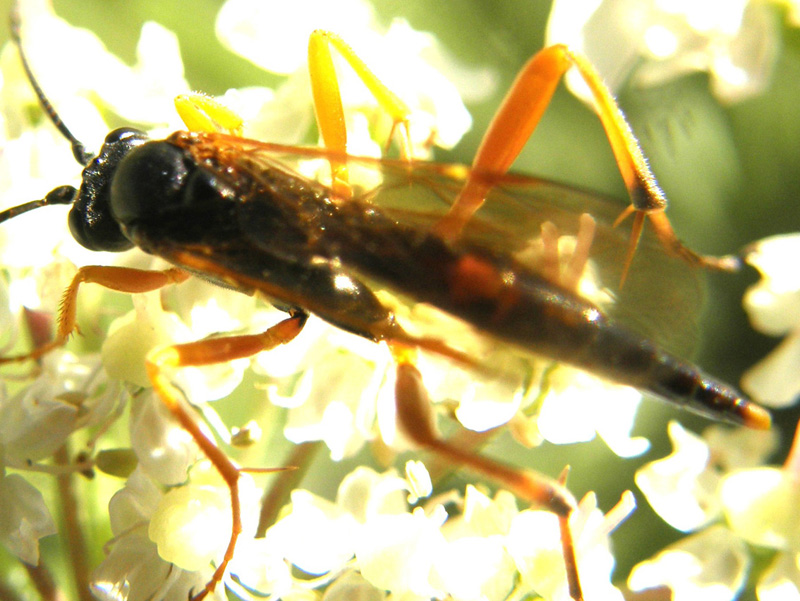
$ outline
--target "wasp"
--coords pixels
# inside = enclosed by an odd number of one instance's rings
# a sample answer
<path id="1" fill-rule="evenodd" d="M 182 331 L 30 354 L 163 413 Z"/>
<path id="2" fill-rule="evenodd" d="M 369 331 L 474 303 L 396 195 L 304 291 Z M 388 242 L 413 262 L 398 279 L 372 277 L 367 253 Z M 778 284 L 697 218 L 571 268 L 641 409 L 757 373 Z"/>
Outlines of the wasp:
<path id="1" fill-rule="evenodd" d="M 432 426 L 424 384 L 415 363 L 418 351 L 432 353 L 474 371 L 477 377 L 503 375 L 503 368 L 463 349 L 462 337 L 473 337 L 583 369 L 710 417 L 757 428 L 769 428 L 770 415 L 733 388 L 665 349 L 675 340 L 652 341 L 643 331 L 621 327 L 614 311 L 640 297 L 671 306 L 685 301 L 671 281 L 690 276 L 693 267 L 729 268 L 732 260 L 701 256 L 680 244 L 664 213 L 667 203 L 615 101 L 588 60 L 561 45 L 536 53 L 520 73 L 488 131 L 471 167 L 402 160 L 378 160 L 348 155 L 330 52 L 340 52 L 396 121 L 400 135 L 407 126 L 407 110 L 339 37 L 316 31 L 309 46 L 317 117 L 326 147 L 322 149 L 281 146 L 240 137 L 235 116 L 207 98 L 182 98 L 177 105 L 189 129 L 155 141 L 137 129 L 121 128 L 109 133 L 97 155 L 91 154 L 60 119 L 31 72 L 23 50 L 18 19 L 12 13 L 12 34 L 28 77 L 48 117 L 69 142 L 83 171 L 81 187 L 59 186 L 43 198 L 0 212 L 0 223 L 43 205 L 70 205 L 68 225 L 75 240 L 92 251 L 122 252 L 136 247 L 173 265 L 161 272 L 108 266 L 82 266 L 63 295 L 55 340 L 25 355 L 3 358 L 3 363 L 34 359 L 65 343 L 76 327 L 76 298 L 82 284 L 92 283 L 129 294 L 151 291 L 195 277 L 267 300 L 286 312 L 286 318 L 261 333 L 229 335 L 155 349 L 147 356 L 147 372 L 156 393 L 221 474 L 230 490 L 233 527 L 225 557 L 197 600 L 209 594 L 222 579 L 241 530 L 238 485 L 240 470 L 199 427 L 168 375 L 168 369 L 214 364 L 251 356 L 292 342 L 312 314 L 350 333 L 390 347 L 396 364 L 396 401 L 400 425 L 416 444 L 499 481 L 528 501 L 545 506 L 559 516 L 571 595 L 578 600 L 582 595 L 567 518 L 576 504 L 560 481 L 515 469 L 464 450 L 441 439 Z M 576 67 L 589 85 L 633 204 L 621 214 L 597 195 L 507 171 L 542 115 L 562 74 Z M 393 303 L 431 307 L 455 324 L 449 333 L 430 335 L 399 319 Z M 579 285 L 589 263 L 596 264 L 604 281 L 618 281 L 618 306 L 605 309 L 586 296 Z M 565 272 L 561 268 L 557 239 L 565 234 L 575 240 Z M 665 285 L 654 293 L 644 272 L 656 269 Z M 630 237 L 614 226 L 630 214 L 634 223 Z M 304 174 L 309 164 L 328 174 L 317 180 Z"/>

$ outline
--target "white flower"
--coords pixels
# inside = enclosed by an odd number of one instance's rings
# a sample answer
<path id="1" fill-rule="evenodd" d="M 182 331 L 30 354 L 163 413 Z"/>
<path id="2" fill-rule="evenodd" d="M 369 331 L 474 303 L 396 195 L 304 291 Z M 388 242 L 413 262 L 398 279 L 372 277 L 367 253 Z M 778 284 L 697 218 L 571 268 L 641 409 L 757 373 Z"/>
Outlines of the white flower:
<path id="1" fill-rule="evenodd" d="M 152 391 L 137 395 L 132 399 L 129 423 L 130 443 L 139 464 L 150 477 L 165 485 L 177 484 L 185 481 L 190 467 L 204 456 L 194 440 L 175 420 L 158 396 Z"/>
<path id="2" fill-rule="evenodd" d="M 745 373 L 742 380 L 742 388 L 757 400 L 772 407 L 784 407 L 793 403 L 800 392 L 800 376 L 797 367 L 800 356 L 800 279 L 791 259 L 800 249 L 800 233 L 768 238 L 752 244 L 744 259 L 760 271 L 762 278 L 744 294 L 743 304 L 754 328 L 772 336 L 786 336 L 773 352 Z"/>
<path id="3" fill-rule="evenodd" d="M 81 428 L 100 424 L 113 417 L 121 402 L 119 387 L 109 384 L 99 373 L 97 357 L 79 358 L 60 350 L 49 354 L 44 360 L 41 375 L 12 396 L 8 396 L 4 386 L 0 398 L 0 503 L 3 508 L 0 524 L 0 539 L 7 548 L 23 560 L 34 565 L 38 564 L 38 539 L 57 532 L 42 494 L 18 473 L 7 473 L 7 468 L 48 472 L 50 467 L 38 463 L 51 457 L 53 453 L 64 445 L 68 437 Z"/>
<path id="4" fill-rule="evenodd" d="M 296 582 L 292 574 L 290 565 L 283 556 L 280 548 L 275 546 L 270 539 L 243 537 L 237 544 L 236 554 L 230 565 L 230 578 L 225 581 L 226 586 L 242 599 L 258 599 L 270 594 L 276 598 L 291 599 L 308 591 L 303 582 Z"/>
<path id="5" fill-rule="evenodd" d="M 699 436 L 687 431 L 676 421 L 669 423 L 669 435 L 674 449 L 671 455 L 663 459 L 649 463 L 636 472 L 636 483 L 648 499 L 656 512 L 673 527 L 685 532 L 701 528 L 717 518 L 721 511 L 717 490 L 721 476 L 717 472 L 710 464 L 710 452 L 708 446 Z"/>
<path id="6" fill-rule="evenodd" d="M 131 476 L 123 489 L 116 493 L 109 504 L 109 513 L 114 537 L 108 555 L 92 574 L 92 591 L 95 596 L 105 601 L 138 601 L 148 599 L 186 599 L 191 590 L 200 591 L 210 576 L 210 570 L 194 573 L 172 566 L 158 555 L 157 545 L 148 536 L 148 523 L 159 504 L 163 492 L 138 468 Z M 213 599 L 223 599 L 224 595 L 216 590 Z"/>
<path id="7" fill-rule="evenodd" d="M 316 575 L 346 574 L 348 566 L 355 566 L 374 589 L 428 596 L 436 592 L 429 580 L 433 563 L 444 540 L 439 528 L 447 517 L 441 505 L 429 515 L 419 507 L 410 512 L 405 497 L 413 486 L 390 471 L 382 475 L 362 466 L 346 477 L 340 486 L 336 504 L 301 490 L 293 491 L 290 512 L 267 531 L 267 539 L 272 547 L 280 550 L 286 559 L 305 572 Z M 306 543 L 311 537 L 314 541 L 313 546 Z"/>
<path id="8" fill-rule="evenodd" d="M 635 415 L 641 400 L 641 394 L 633 388 L 609 383 L 588 373 L 566 366 L 552 366 L 542 377 L 543 386 L 547 386 L 537 415 L 524 422 L 517 421 L 514 433 L 522 426 L 528 430 L 523 439 L 531 437 L 531 427 L 547 441 L 557 444 L 567 444 L 592 440 L 598 434 L 613 452 L 621 457 L 630 457 L 642 454 L 649 448 L 649 443 L 644 437 L 631 437 L 630 432 L 633 427 Z"/>
<path id="9" fill-rule="evenodd" d="M 231 533 L 231 506 L 229 492 L 220 475 L 208 462 L 201 462 L 192 468 L 188 484 L 168 491 L 160 500 L 150 519 L 148 530 L 149 538 L 157 544 L 159 555 L 166 561 L 188 571 L 196 571 L 218 560 L 222 550 L 226 549 Z M 254 484 L 249 476 L 240 475 L 239 482 L 240 497 L 244 502 L 243 515 L 245 519 L 244 527 L 245 537 L 249 531 L 251 536 L 255 526 L 252 520 L 258 497 Z"/>
<path id="10" fill-rule="evenodd" d="M 54 15 L 46 2 L 34 1 L 20 4 L 23 45 L 32 68 L 62 120 L 89 149 L 98 148 L 109 129 L 101 116 L 106 112 L 116 113 L 140 123 L 177 128 L 178 120 L 171 104 L 172 95 L 189 89 L 182 75 L 181 59 L 176 43 L 164 39 L 173 36 L 155 24 L 146 24 L 139 47 L 139 63 L 131 68 L 106 51 L 99 39 L 87 30 L 72 27 Z M 4 150 L 0 158 L 0 192 L 3 208 L 43 197 L 50 190 L 62 184 L 78 185 L 81 167 L 75 162 L 67 143 L 40 111 L 39 104 L 21 68 L 18 52 L 13 45 L 7 45 L 2 55 L 2 87 L 0 91 L 0 111 L 5 118 L 0 136 Z M 66 225 L 67 207 L 49 207 L 36 212 L 35 216 L 16 219 L 13 227 L 0 227 L 0 261 L 5 268 L 14 267 L 11 280 L 14 291 L 20 291 L 30 276 L 55 288 L 60 279 L 53 278 L 54 272 L 43 267 L 60 261 L 61 254 L 78 264 L 102 264 L 110 262 L 112 255 L 88 252 L 74 241 Z M 59 40 L 60 51 L 54 53 L 50 45 L 33 43 L 33 40 Z M 88 56 L 93 57 L 93 69 L 76 69 Z M 26 306 L 38 306 L 31 293 L 24 295 Z"/>
<path id="11" fill-rule="evenodd" d="M 176 36 L 159 25 L 151 22 L 144 25 L 137 49 L 138 63 L 130 68 L 120 59 L 108 52 L 98 37 L 88 30 L 73 27 L 58 17 L 42 2 L 32 2 L 20 7 L 23 38 L 28 59 L 43 89 L 48 91 L 49 98 L 67 124 L 80 124 L 80 131 L 73 131 L 79 139 L 102 139 L 108 129 L 95 108 L 112 110 L 129 121 L 151 125 L 177 125 L 177 116 L 169 108 L 172 97 L 190 90 L 183 76 L 183 68 Z M 61 51 L 54 53 L 49 45 L 28 43 L 37 39 L 61 40 L 64 44 Z M 86 56 L 93 56 L 93 68 L 81 71 L 74 66 L 83 62 Z M 16 84 L 20 91 L 25 88 L 23 97 L 32 98 L 31 88 L 21 80 Z M 84 122 L 88 119 L 91 129 Z"/>
<path id="12" fill-rule="evenodd" d="M 412 594 L 425 597 L 442 595 L 431 581 L 431 572 L 436 561 L 445 552 L 444 539 L 440 529 L 447 516 L 443 507 L 439 506 L 429 515 L 421 508 L 416 508 L 410 513 L 395 515 L 379 515 L 374 517 L 363 531 L 356 549 L 357 562 L 362 575 L 376 587 L 401 594 Z"/>
<path id="13" fill-rule="evenodd" d="M 768 83 L 778 50 L 780 31 L 768 4 L 746 0 L 698 0 L 690 1 L 646 0 L 557 0 L 552 7 L 545 44 L 563 43 L 588 56 L 612 91 L 617 91 L 630 77 L 637 86 L 655 86 L 694 71 L 705 71 L 710 74 L 712 91 L 724 103 L 738 102 L 761 92 Z M 591 97 L 586 86 L 576 74 L 571 73 L 566 77 L 571 90 L 588 103 Z"/>
<path id="14" fill-rule="evenodd" d="M 54 15 L 49 3 L 36 0 L 19 5 L 25 53 L 38 80 L 62 120 L 90 151 L 98 148 L 110 128 L 103 120 L 103 114 L 118 114 L 145 124 L 176 129 L 179 121 L 171 103 L 171 95 L 189 88 L 183 79 L 180 55 L 173 36 L 155 24 L 145 26 L 139 50 L 140 62 L 131 68 L 106 51 L 99 39 L 87 30 L 72 27 Z M 67 142 L 44 115 L 21 66 L 17 49 L 10 43 L 4 49 L 0 63 L 3 77 L 0 92 L 0 111 L 5 118 L 0 129 L 3 151 L 0 155 L 0 193 L 3 209 L 42 197 L 50 190 L 65 184 L 79 185 L 81 168 L 72 156 Z M 72 239 L 65 219 L 69 207 L 55 206 L 38 210 L 31 216 L 16 218 L 13 225 L 0 227 L 0 263 L 10 271 L 10 303 L 18 311 L 22 306 L 52 310 L 74 272 L 74 265 L 101 264 L 129 260 L 134 253 L 116 254 L 91 252 L 81 247 Z M 60 40 L 62 51 L 53 54 L 51 45 L 34 43 L 45 39 Z M 93 56 L 93 69 L 75 69 L 87 56 Z M 97 286 L 81 297 L 98 296 Z"/>
<path id="15" fill-rule="evenodd" d="M 748 543 L 759 546 L 791 551 L 795 553 L 800 552 L 800 515 L 797 510 L 800 499 L 800 485 L 795 474 L 788 470 L 771 467 L 761 467 L 752 469 L 735 471 L 727 475 L 721 485 L 720 496 L 725 508 L 725 517 L 732 531 Z"/>
<path id="16" fill-rule="evenodd" d="M 658 514 L 674 527 L 695 533 L 668 547 L 651 559 L 637 565 L 630 574 L 628 585 L 636 591 L 658 586 L 668 586 L 677 600 L 704 598 L 726 601 L 734 599 L 750 575 L 753 563 L 747 544 L 788 552 L 793 558 L 800 548 L 800 523 L 797 518 L 798 491 L 795 465 L 790 458 L 783 469 L 756 467 L 774 450 L 776 439 L 773 433 L 748 430 L 725 430 L 716 426 L 701 437 L 689 433 L 673 421 L 669 430 L 675 449 L 670 457 L 648 464 L 637 472 L 636 481 Z M 794 568 L 778 553 L 767 572 L 758 576 L 759 601 L 770 599 L 769 592 L 781 586 L 788 586 L 796 597 L 800 590 L 781 579 Z M 723 516 L 726 525 L 718 523 Z"/>
<path id="17" fill-rule="evenodd" d="M 287 559 L 302 570 L 310 574 L 318 575 L 342 569 L 354 554 L 353 537 L 357 522 L 353 516 L 333 503 L 302 490 L 294 490 L 291 496 L 291 512 L 268 531 L 269 537 L 279 545 Z M 316 543 L 310 546 L 305 543 L 312 537 Z"/>
<path id="18" fill-rule="evenodd" d="M 57 397 L 60 391 L 56 392 L 50 378 L 40 378 L 11 398 L 3 399 L 0 409 L 0 439 L 6 461 L 23 465 L 29 461 L 36 461 L 49 456 L 63 444 L 68 435 L 75 430 L 78 418 L 78 407 Z"/>
<path id="19" fill-rule="evenodd" d="M 692 601 L 699 599 L 714 601 L 732 601 L 744 585 L 751 562 L 746 546 L 736 535 L 721 526 L 714 526 L 666 548 L 653 558 L 637 565 L 632 571 L 628 581 L 629 587 L 635 591 L 661 586 L 668 586 L 672 591 L 674 601 Z"/>
<path id="20" fill-rule="evenodd" d="M 347 571 L 340 577 L 335 580 L 326 590 L 324 597 L 326 601 L 350 601 L 357 599 L 364 601 L 384 601 L 387 596 L 385 592 L 375 587 L 359 573 L 352 571 Z M 303 598 L 298 597 L 296 601 L 303 601 Z"/>
<path id="21" fill-rule="evenodd" d="M 187 325 L 176 313 L 164 311 L 159 291 L 134 296 L 134 310 L 114 321 L 103 344 L 102 354 L 104 367 L 111 377 L 148 389 L 151 385 L 145 370 L 146 356 L 155 348 L 171 344 L 198 340 L 211 333 L 216 326 L 233 328 L 241 323 L 234 316 L 244 319 L 254 315 L 254 302 L 246 297 L 244 306 L 238 295 L 230 291 L 217 294 L 208 282 L 192 283 L 180 293 L 182 311 L 192 326 Z M 149 475 L 165 485 L 184 482 L 188 469 L 203 456 L 191 435 L 178 424 L 153 390 L 136 394 L 131 406 L 130 431 L 132 448 Z M 249 361 L 239 360 L 207 367 L 177 369 L 171 376 L 189 400 L 197 404 L 207 419 L 225 441 L 230 441 L 230 431 L 206 402 L 226 397 L 240 384 Z M 211 432 L 203 425 L 206 435 L 213 439 Z"/>
<path id="22" fill-rule="evenodd" d="M 505 491 L 499 491 L 494 498 L 490 498 L 469 484 L 464 495 L 462 513 L 451 517 L 441 528 L 447 542 L 435 565 L 435 574 L 440 587 L 460 599 L 505 598 L 511 590 L 517 577 L 517 567 L 509 550 L 512 539 L 509 535 L 513 521 L 519 513 L 514 496 Z"/>
<path id="23" fill-rule="evenodd" d="M 452 147 L 471 126 L 471 120 L 455 87 L 441 75 L 447 62 L 433 37 L 413 30 L 405 22 L 395 21 L 387 32 L 380 32 L 370 6 L 361 0 L 352 0 L 335 6 L 320 0 L 287 3 L 246 0 L 228 0 L 220 12 L 217 23 L 217 33 L 221 40 L 233 50 L 268 71 L 291 76 L 283 87 L 277 91 L 274 102 L 264 103 L 260 116 L 252 118 L 251 133 L 261 130 L 261 138 L 277 142 L 296 143 L 305 137 L 307 129 L 313 122 L 310 88 L 306 66 L 308 38 L 314 29 L 325 29 L 340 35 L 391 90 L 402 98 L 411 110 L 411 134 L 414 158 L 428 157 L 430 141 L 447 148 Z M 372 141 L 366 129 L 367 124 L 382 123 L 376 130 L 388 133 L 391 121 L 346 64 L 342 62 L 337 67 L 347 119 L 349 153 L 358 155 L 381 156 L 381 142 Z M 275 138 L 275 131 L 286 131 L 287 121 L 295 128 L 288 139 Z M 276 113 L 282 121 L 276 128 L 266 129 L 273 123 Z M 287 119 L 280 107 L 288 107 L 294 117 Z M 482 78 L 487 83 L 484 75 L 472 75 L 473 79 Z"/>
<path id="24" fill-rule="evenodd" d="M 381 475 L 361 466 L 345 478 L 340 485 L 336 503 L 328 501 L 303 490 L 292 491 L 291 511 L 268 530 L 267 536 L 284 554 L 287 559 L 307 573 L 319 575 L 342 570 L 355 553 L 358 537 L 363 525 L 371 521 L 378 515 L 404 515 L 408 508 L 402 491 L 409 489 L 409 485 L 391 471 Z M 316 543 L 312 546 L 305 543 L 312 536 Z"/>
<path id="25" fill-rule="evenodd" d="M 523 585 L 547 599 L 566 601 L 570 598 L 565 570 L 558 519 L 553 513 L 535 510 L 525 510 L 513 518 L 509 531 L 507 547 L 521 575 Z M 569 518 L 569 524 L 575 544 L 575 551 L 580 580 L 586 599 L 605 599 L 622 600 L 622 593 L 611 584 L 611 576 L 614 566 L 614 559 L 610 549 L 609 535 L 631 512 L 635 506 L 632 494 L 627 491 L 617 506 L 605 515 L 598 509 L 596 496 L 592 493 L 587 494 L 580 502 Z"/>
<path id="26" fill-rule="evenodd" d="M 190 472 L 189 482 L 165 492 L 140 468 L 134 471 L 123 489 L 116 493 L 109 504 L 109 514 L 114 535 L 109 555 L 95 571 L 92 578 L 94 592 L 101 599 L 119 599 L 120 595 L 129 601 L 149 598 L 184 599 L 193 591 L 197 593 L 205 586 L 213 572 L 213 564 L 219 561 L 226 550 L 231 530 L 231 511 L 229 490 L 210 462 L 200 462 Z M 239 479 L 239 492 L 243 518 L 243 539 L 252 538 L 258 513 L 258 493 L 252 479 L 243 473 Z M 218 587 L 212 598 L 225 599 L 222 587 Z"/>
<path id="27" fill-rule="evenodd" d="M 111 323 L 108 336 L 103 344 L 103 363 L 111 376 L 144 387 L 149 387 L 150 383 L 145 371 L 145 360 L 148 353 L 156 347 L 195 341 L 217 332 L 217 327 L 238 327 L 241 322 L 231 317 L 242 309 L 241 296 L 230 291 L 218 294 L 210 284 L 203 282 L 181 290 L 182 301 L 193 317 L 191 327 L 182 321 L 177 314 L 163 310 L 160 291 L 133 296 L 135 310 Z M 248 360 L 238 360 L 202 368 L 188 367 L 176 370 L 174 378 L 188 399 L 199 402 L 218 399 L 227 396 L 240 383 Z M 252 309 L 246 314 L 240 314 L 243 318 L 254 313 Z M 231 300 L 231 306 L 226 306 L 226 300 Z"/>
<path id="28" fill-rule="evenodd" d="M 296 443 L 317 440 L 325 441 L 334 460 L 352 456 L 361 449 L 365 441 L 373 440 L 376 435 L 375 426 L 378 393 L 391 360 L 388 350 L 383 346 L 346 334 L 313 317 L 308 321 L 304 330 L 283 353 L 265 353 L 256 359 L 258 372 L 265 367 L 274 373 L 297 360 L 294 365 L 300 378 L 292 378 L 292 385 L 287 395 L 281 394 L 281 380 L 267 388 L 272 403 L 289 408 L 288 420 L 284 431 L 287 438 Z"/>
<path id="29" fill-rule="evenodd" d="M 343 479 L 335 504 L 304 491 L 293 491 L 291 510 L 267 532 L 266 543 L 304 571 L 317 576 L 321 586 L 332 580 L 325 595 L 356 589 L 369 598 L 380 598 L 379 592 L 389 592 L 393 597 L 415 599 L 449 595 L 463 601 L 506 598 L 512 591 L 521 596 L 535 592 L 547 599 L 567 600 L 566 573 L 562 556 L 561 537 L 557 517 L 550 512 L 530 510 L 519 512 L 512 494 L 500 490 L 493 500 L 469 485 L 463 500 L 453 493 L 413 508 L 408 506 L 405 495 L 414 485 L 390 471 L 380 475 L 362 466 Z M 570 518 L 581 578 L 589 599 L 621 599 L 620 593 L 610 583 L 614 562 L 609 550 L 609 534 L 633 509 L 633 498 L 629 494 L 605 516 L 598 509 L 593 494 L 583 499 Z M 439 502 L 450 498 L 456 508 L 449 512 Z M 314 545 L 302 544 L 313 535 Z"/>
<path id="30" fill-rule="evenodd" d="M 800 569 L 798 565 L 800 558 L 798 554 L 782 553 L 777 555 L 773 562 L 759 581 L 756 590 L 759 601 L 782 601 L 797 598 L 800 590 Z"/>
<path id="31" fill-rule="evenodd" d="M 440 554 L 435 566 L 436 575 L 441 582 L 440 587 L 454 597 L 465 601 L 485 599 L 502 599 L 511 592 L 516 574 L 516 566 L 504 544 L 504 539 L 500 536 L 465 536 L 448 542 L 442 549 L 435 549 Z"/>
<path id="32" fill-rule="evenodd" d="M 56 526 L 40 492 L 19 474 L 6 474 L 4 468 L 0 474 L 0 506 L 3 510 L 0 514 L 0 542 L 12 553 L 29 564 L 34 566 L 39 564 L 39 538 L 57 533 Z"/>
<path id="33" fill-rule="evenodd" d="M 36 380 L 18 391 L 14 396 L 0 398 L 0 444 L 7 464 L 23 469 L 28 464 L 48 457 L 64 443 L 66 438 L 77 429 L 98 425 L 114 415 L 122 401 L 120 388 L 117 384 L 109 382 L 102 373 L 97 356 L 87 355 L 78 357 L 61 349 L 48 354 L 43 360 L 42 371 Z"/>

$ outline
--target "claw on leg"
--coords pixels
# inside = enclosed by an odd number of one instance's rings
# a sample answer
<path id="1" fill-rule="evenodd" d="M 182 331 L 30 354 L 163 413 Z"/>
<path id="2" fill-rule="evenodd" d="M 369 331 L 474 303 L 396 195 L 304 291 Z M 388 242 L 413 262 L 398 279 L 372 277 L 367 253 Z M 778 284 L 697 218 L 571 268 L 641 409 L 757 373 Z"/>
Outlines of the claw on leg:
<path id="1" fill-rule="evenodd" d="M 445 240 L 455 240 L 474 214 L 479 210 L 494 186 L 509 169 L 533 133 L 549 103 L 560 79 L 573 66 L 590 89 L 595 109 L 603 127 L 631 201 L 631 206 L 623 212 L 617 222 L 636 212 L 631 239 L 623 267 L 623 283 L 629 270 L 646 217 L 667 251 L 691 263 L 714 269 L 735 269 L 738 265 L 736 258 L 702 256 L 684 246 L 677 238 L 664 212 L 668 202 L 646 161 L 641 148 L 621 110 L 597 71 L 587 58 L 560 44 L 545 48 L 533 56 L 521 70 L 492 121 L 477 151 L 470 174 L 451 208 L 434 226 L 433 231 Z"/>
<path id="2" fill-rule="evenodd" d="M 77 295 L 82 284 L 92 283 L 100 285 L 111 290 L 127 293 L 139 293 L 157 290 L 171 284 L 176 284 L 187 280 L 189 274 L 175 267 L 161 271 L 145 270 L 111 266 L 86 266 L 80 268 L 63 294 L 59 308 L 57 331 L 54 339 L 48 343 L 39 346 L 27 354 L 0 358 L 0 365 L 38 359 L 53 350 L 64 345 L 76 329 Z"/>

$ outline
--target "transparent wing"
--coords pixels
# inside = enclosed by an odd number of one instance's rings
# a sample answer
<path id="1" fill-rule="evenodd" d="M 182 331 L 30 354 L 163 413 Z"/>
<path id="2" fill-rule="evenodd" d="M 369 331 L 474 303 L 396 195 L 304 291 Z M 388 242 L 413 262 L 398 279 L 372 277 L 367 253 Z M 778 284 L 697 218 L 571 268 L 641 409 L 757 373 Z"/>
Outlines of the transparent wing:
<path id="1" fill-rule="evenodd" d="M 484 204 L 472 217 L 453 245 L 493 255 L 518 269 L 537 271 L 536 262 L 519 258 L 534 252 L 541 240 L 543 224 L 554 228 L 563 239 L 577 238 L 581 214 L 590 214 L 597 226 L 590 252 L 590 267 L 595 283 L 609 302 L 600 304 L 601 309 L 611 318 L 679 355 L 688 356 L 696 343 L 703 290 L 698 270 L 679 258 L 669 254 L 657 240 L 645 231 L 624 286 L 619 285 L 630 233 L 624 224 L 614 229 L 612 224 L 626 205 L 621 202 L 571 187 L 527 176 L 480 174 L 491 186 Z M 358 203 L 365 211 L 376 210 L 400 227 L 429 232 L 449 210 L 471 172 L 464 166 L 425 162 L 405 162 L 335 155 L 323 149 L 287 147 L 222 135 L 210 135 L 207 140 L 217 157 L 227 157 L 227 169 L 242 170 L 266 186 L 277 186 L 286 191 L 277 202 L 293 203 L 293 189 L 313 190 L 322 198 L 332 198 L 337 202 Z M 330 162 L 346 162 L 349 173 L 349 189 L 343 192 L 340 184 L 333 193 L 330 184 Z M 257 206 L 250 205 L 244 225 L 257 245 L 262 231 Z M 378 252 L 366 233 L 363 237 L 364 252 Z M 302 248 L 284 248 L 287 255 L 304 256 Z"/>
<path id="2" fill-rule="evenodd" d="M 700 271 L 682 259 L 668 253 L 657 239 L 646 231 L 639 244 L 624 286 L 620 287 L 624 262 L 630 239 L 630 229 L 623 224 L 615 228 L 612 224 L 626 206 L 620 201 L 546 180 L 513 174 L 493 178 L 494 184 L 481 207 L 461 233 L 460 244 L 489 249 L 492 253 L 518 256 L 537 246 L 544 223 L 555 225 L 560 236 L 577 238 L 581 214 L 590 214 L 597 225 L 590 253 L 590 264 L 598 284 L 613 300 L 600 306 L 607 315 L 647 338 L 682 356 L 688 356 L 696 345 L 704 290 Z M 447 210 L 464 184 L 468 171 L 462 168 L 421 162 L 408 171 L 394 164 L 383 166 L 384 180 L 380 186 L 365 192 L 367 198 L 401 223 L 410 223 L 421 228 L 431 228 Z"/>

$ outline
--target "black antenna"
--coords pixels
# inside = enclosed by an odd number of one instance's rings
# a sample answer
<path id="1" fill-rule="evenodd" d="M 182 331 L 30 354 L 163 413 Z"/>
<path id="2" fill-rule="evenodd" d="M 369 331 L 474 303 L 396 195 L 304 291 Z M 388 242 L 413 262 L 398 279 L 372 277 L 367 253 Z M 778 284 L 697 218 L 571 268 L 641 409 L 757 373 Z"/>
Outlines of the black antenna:
<path id="1" fill-rule="evenodd" d="M 10 14 L 10 29 L 11 37 L 18 49 L 22 64 L 27 77 L 45 112 L 59 132 L 71 143 L 73 156 L 80 165 L 87 166 L 94 156 L 88 152 L 83 144 L 74 136 L 61 119 L 45 95 L 33 74 L 23 50 L 20 31 L 20 20 L 18 6 L 15 2 Z M 4 216 L 7 211 L 0 214 L 0 222 L 13 216 Z M 43 206 L 47 203 L 47 198 L 35 202 L 43 203 L 36 206 Z M 37 207 L 31 206 L 19 212 L 24 212 Z M 27 204 L 16 209 L 29 206 Z"/>
<path id="2" fill-rule="evenodd" d="M 54 189 L 50 192 L 42 199 L 31 201 L 8 209 L 0 212 L 0 224 L 19 215 L 40 207 L 57 204 L 71 204 L 74 199 L 76 191 L 74 187 L 66 185 Z"/>

